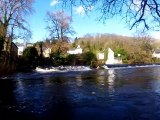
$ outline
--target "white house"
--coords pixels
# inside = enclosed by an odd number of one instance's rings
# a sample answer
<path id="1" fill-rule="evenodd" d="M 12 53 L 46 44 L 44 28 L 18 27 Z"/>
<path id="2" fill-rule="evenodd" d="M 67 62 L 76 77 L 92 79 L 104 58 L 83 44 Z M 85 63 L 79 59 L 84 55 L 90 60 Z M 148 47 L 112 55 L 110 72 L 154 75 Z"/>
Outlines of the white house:
<path id="1" fill-rule="evenodd" d="M 160 58 L 160 49 L 157 49 L 153 52 L 152 57 L 156 58 Z"/>
<path id="2" fill-rule="evenodd" d="M 106 58 L 108 58 L 106 62 L 106 64 L 114 64 L 114 52 L 110 49 L 112 48 L 108 48 L 108 57 Z"/>
<path id="3" fill-rule="evenodd" d="M 30 47 L 34 45 L 31 43 L 22 43 L 20 44 L 16 44 L 18 48 L 18 56 L 22 56 L 23 54 L 23 52 L 26 47 Z"/>
<path id="4" fill-rule="evenodd" d="M 33 43 L 26 43 L 26 47 L 32 47 L 33 45 Z"/>
<path id="5" fill-rule="evenodd" d="M 51 51 L 51 49 L 49 48 L 47 48 L 43 50 L 43 55 L 45 58 L 50 57 Z"/>
<path id="6" fill-rule="evenodd" d="M 23 54 L 24 48 L 25 50 L 25 45 L 23 44 L 19 44 L 17 45 L 18 49 L 18 56 L 22 56 Z"/>
<path id="7" fill-rule="evenodd" d="M 76 49 L 70 50 L 66 52 L 69 54 L 82 54 L 82 49 L 79 44 Z"/>
<path id="8" fill-rule="evenodd" d="M 97 54 L 98 61 L 99 60 L 104 60 L 104 53 L 101 52 Z"/>
<path id="9" fill-rule="evenodd" d="M 120 56 L 120 54 L 118 54 L 118 58 L 116 59 L 115 60 L 114 53 L 111 49 L 112 48 L 108 48 L 108 58 L 106 62 L 104 63 L 109 64 L 122 64 L 122 60 Z"/>

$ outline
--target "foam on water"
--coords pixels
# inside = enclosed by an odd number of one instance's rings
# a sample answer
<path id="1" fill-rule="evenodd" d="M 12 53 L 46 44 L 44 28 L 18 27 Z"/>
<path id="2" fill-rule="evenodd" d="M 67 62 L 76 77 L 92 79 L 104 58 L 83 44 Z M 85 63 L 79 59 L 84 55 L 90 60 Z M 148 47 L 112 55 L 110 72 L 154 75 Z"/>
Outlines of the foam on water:
<path id="1" fill-rule="evenodd" d="M 86 66 L 60 66 L 58 67 L 44 68 L 37 67 L 35 70 L 35 72 L 45 73 L 52 72 L 56 72 L 59 71 L 57 72 L 71 71 L 84 71 L 91 70 L 90 67 Z"/>
<path id="2" fill-rule="evenodd" d="M 51 72 L 59 71 L 60 70 L 56 69 L 53 67 L 49 69 L 50 68 L 43 68 L 45 69 L 38 67 L 36 67 L 35 71 L 38 72 L 44 73 Z"/>
<path id="3" fill-rule="evenodd" d="M 154 67 L 160 67 L 160 65 L 152 64 L 154 65 L 141 65 L 129 66 L 125 67 L 127 66 L 123 67 L 107 67 L 107 65 L 101 66 L 105 69 L 124 69 L 137 68 L 141 68 Z"/>

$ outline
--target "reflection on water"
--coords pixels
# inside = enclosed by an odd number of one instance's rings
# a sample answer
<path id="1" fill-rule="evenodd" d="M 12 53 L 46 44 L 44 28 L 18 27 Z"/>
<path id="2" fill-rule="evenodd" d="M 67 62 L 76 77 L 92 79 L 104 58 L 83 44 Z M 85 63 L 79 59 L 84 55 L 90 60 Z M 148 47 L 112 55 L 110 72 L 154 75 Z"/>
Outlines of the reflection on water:
<path id="1" fill-rule="evenodd" d="M 112 98 L 114 97 L 115 88 L 114 90 L 115 79 L 116 75 L 115 77 L 115 70 L 113 69 L 109 69 L 108 72 L 108 88 L 109 96 Z M 112 99 L 112 100 L 113 100 L 114 99 Z"/>
<path id="2" fill-rule="evenodd" d="M 18 85 L 17 90 L 21 96 L 25 96 L 25 89 L 24 91 L 25 87 L 24 89 L 25 85 L 24 87 L 22 80 L 17 80 L 17 87 Z"/>
<path id="3" fill-rule="evenodd" d="M 76 78 L 76 82 L 77 86 L 81 87 L 83 84 L 82 85 L 82 80 L 81 75 L 78 75 Z"/>
<path id="4" fill-rule="evenodd" d="M 154 70 L 153 68 L 153 73 L 157 73 L 155 74 L 153 74 L 153 76 L 154 80 L 157 80 L 155 81 L 150 81 L 151 86 L 155 93 L 157 93 L 160 97 L 160 69 L 156 68 Z"/>
<path id="5" fill-rule="evenodd" d="M 97 80 L 99 84 L 100 85 L 104 86 L 105 84 L 106 74 L 104 70 L 100 70 L 98 71 L 97 72 L 97 76 L 98 74 Z"/>
<path id="6" fill-rule="evenodd" d="M 101 70 L 83 71 L 75 72 L 77 71 L 67 72 L 45 73 L 18 73 L 11 76 L 6 76 L 5 79 L 0 79 L 0 118 L 6 118 L 5 120 L 12 118 L 16 118 L 16 120 L 20 120 L 24 119 L 29 120 L 71 120 L 137 120 L 137 119 L 141 120 L 145 119 L 154 120 L 159 120 L 160 118 L 160 67 L 153 67 L 145 68 L 115 69 Z"/>
<path id="7" fill-rule="evenodd" d="M 160 94 L 160 80 L 158 81 L 157 81 L 153 83 L 152 82 L 152 87 L 156 94 L 157 93 L 159 96 Z"/>

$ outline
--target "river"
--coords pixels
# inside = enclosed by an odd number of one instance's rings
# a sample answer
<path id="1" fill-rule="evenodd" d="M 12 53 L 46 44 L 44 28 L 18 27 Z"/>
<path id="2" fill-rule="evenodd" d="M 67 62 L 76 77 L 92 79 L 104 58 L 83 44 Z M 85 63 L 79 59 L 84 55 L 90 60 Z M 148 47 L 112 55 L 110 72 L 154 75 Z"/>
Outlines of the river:
<path id="1" fill-rule="evenodd" d="M 0 120 L 65 120 L 144 120 L 160 120 L 160 66 L 149 66 L 147 67 L 142 67 L 120 68 L 114 69 L 114 68 L 103 70 L 72 71 L 58 72 L 41 73 L 37 72 L 23 73 L 16 73 L 11 75 L 0 77 Z"/>

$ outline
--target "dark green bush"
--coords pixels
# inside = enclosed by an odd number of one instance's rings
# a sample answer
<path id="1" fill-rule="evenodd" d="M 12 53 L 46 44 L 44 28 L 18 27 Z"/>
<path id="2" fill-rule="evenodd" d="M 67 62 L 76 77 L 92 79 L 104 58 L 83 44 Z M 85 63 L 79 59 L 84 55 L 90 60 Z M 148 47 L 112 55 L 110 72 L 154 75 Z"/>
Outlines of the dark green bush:
<path id="1" fill-rule="evenodd" d="M 23 52 L 23 57 L 24 61 L 26 64 L 25 63 L 26 67 L 32 68 L 35 68 L 37 64 L 38 53 L 35 47 L 27 47 Z"/>

